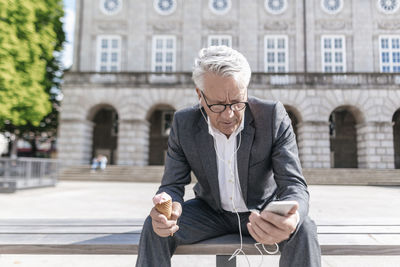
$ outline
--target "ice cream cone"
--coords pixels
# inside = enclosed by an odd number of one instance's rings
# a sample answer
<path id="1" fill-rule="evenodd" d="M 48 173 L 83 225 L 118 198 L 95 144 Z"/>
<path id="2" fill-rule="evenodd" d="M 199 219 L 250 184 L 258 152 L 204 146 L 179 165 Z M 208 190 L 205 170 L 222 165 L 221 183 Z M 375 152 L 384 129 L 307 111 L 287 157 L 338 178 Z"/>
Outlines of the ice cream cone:
<path id="1" fill-rule="evenodd" d="M 172 200 L 170 199 L 162 203 L 154 205 L 157 210 L 158 211 L 167 217 L 168 220 L 170 220 L 172 211 Z"/>
<path id="2" fill-rule="evenodd" d="M 157 211 L 166 216 L 169 221 L 171 219 L 172 207 L 172 200 L 171 196 L 164 192 L 161 193 L 153 197 L 153 202 Z"/>

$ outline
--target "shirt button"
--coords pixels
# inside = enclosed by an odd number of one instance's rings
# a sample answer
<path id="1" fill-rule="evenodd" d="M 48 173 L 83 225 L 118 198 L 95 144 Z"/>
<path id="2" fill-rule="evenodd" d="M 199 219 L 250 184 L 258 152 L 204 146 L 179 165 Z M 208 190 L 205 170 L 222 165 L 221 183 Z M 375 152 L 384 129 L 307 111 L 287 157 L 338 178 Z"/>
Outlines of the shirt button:
<path id="1" fill-rule="evenodd" d="M 232 197 L 230 197 L 230 200 L 232 200 Z"/>

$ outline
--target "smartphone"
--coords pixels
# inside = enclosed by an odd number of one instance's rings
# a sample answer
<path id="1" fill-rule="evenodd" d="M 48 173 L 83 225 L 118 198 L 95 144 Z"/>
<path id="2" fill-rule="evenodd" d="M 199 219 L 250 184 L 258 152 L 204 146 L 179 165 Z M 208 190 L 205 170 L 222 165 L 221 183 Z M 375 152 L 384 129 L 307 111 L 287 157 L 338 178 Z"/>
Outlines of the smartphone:
<path id="1" fill-rule="evenodd" d="M 298 205 L 299 204 L 295 201 L 271 201 L 264 209 L 265 211 L 269 211 L 280 215 L 283 216 L 287 216 L 289 212 L 294 206 Z"/>

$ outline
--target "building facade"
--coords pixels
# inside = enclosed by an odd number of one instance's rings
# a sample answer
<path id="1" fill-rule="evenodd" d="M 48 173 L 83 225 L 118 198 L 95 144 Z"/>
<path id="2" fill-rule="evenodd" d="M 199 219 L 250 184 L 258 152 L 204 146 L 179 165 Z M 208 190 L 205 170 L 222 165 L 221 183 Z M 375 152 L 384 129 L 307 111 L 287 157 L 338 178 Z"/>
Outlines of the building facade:
<path id="1" fill-rule="evenodd" d="M 356 168 L 400 168 L 400 21 L 400 0 L 306 0 L 300 1 L 274 0 L 77 0 L 73 67 L 65 76 L 58 143 L 59 158 L 66 164 L 88 164 L 97 153 L 107 154 L 112 164 L 133 165 L 163 164 L 169 127 L 175 110 L 197 104 L 197 99 L 191 77 L 193 61 L 200 48 L 212 45 L 228 45 L 242 52 L 249 61 L 253 74 L 249 88 L 249 95 L 281 101 L 287 109 L 296 133 L 302 166 L 310 168 L 349 167 Z"/>

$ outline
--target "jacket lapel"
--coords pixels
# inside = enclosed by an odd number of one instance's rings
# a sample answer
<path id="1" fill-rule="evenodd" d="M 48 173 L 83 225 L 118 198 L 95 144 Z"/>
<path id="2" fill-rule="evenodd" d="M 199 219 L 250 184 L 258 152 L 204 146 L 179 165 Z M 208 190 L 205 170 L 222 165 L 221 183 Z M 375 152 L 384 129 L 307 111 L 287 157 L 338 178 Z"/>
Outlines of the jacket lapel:
<path id="1" fill-rule="evenodd" d="M 211 189 L 211 192 L 214 198 L 217 202 L 218 208 L 222 207 L 221 206 L 220 195 L 218 179 L 218 174 L 216 156 L 213 137 L 208 133 L 208 125 L 201 115 L 198 123 L 199 129 L 195 135 L 196 145 L 198 150 L 202 165 L 204 171 Z"/>
<path id="2" fill-rule="evenodd" d="M 247 203 L 248 176 L 249 163 L 250 153 L 254 137 L 255 129 L 253 125 L 253 117 L 249 107 L 247 107 L 245 113 L 245 120 L 244 127 L 241 134 L 241 141 L 239 149 L 237 153 L 237 162 L 239 179 L 242 192 L 245 203 Z M 239 141 L 239 137 L 237 140 Z"/>

